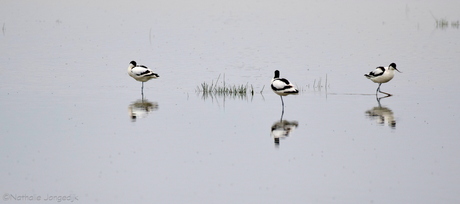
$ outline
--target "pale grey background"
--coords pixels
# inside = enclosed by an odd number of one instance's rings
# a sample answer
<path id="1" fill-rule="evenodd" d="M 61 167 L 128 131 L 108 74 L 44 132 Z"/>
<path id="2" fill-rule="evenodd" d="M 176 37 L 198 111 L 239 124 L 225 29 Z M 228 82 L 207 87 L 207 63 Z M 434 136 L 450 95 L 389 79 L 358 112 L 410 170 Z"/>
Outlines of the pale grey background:
<path id="1" fill-rule="evenodd" d="M 0 123 L 0 191 L 3 203 L 32 203 L 32 201 L 16 201 L 11 196 L 74 196 L 81 203 L 460 203 L 459 97 L 460 31 L 455 25 L 437 29 L 434 17 L 452 22 L 460 20 L 460 1 L 288 1 L 284 0 L 264 1 L 92 1 L 1 1 L 0 12 Z M 281 101 L 268 87 L 275 69 L 298 86 L 302 94 L 286 97 L 284 119 L 299 122 L 299 126 L 276 148 L 270 135 L 271 126 L 280 119 Z M 382 90 L 395 95 L 380 101 L 382 105 L 392 110 L 397 126 L 392 128 L 366 116 L 365 112 L 378 105 L 374 93 L 377 86 L 362 75 L 381 65 L 386 66 L 395 61 L 400 71 L 390 83 L 382 85 Z M 146 83 L 144 94 L 149 101 L 158 103 L 159 108 L 133 123 L 128 114 L 128 106 L 140 98 L 140 84 L 127 75 L 126 70 L 131 59 L 148 66 L 160 74 L 160 78 Z M 202 82 L 215 80 L 221 74 L 225 74 L 226 84 L 250 84 L 263 93 L 242 99 L 222 98 L 204 99 L 194 91 Z M 313 89 L 313 82 L 323 79 L 328 75 L 328 90 Z"/>

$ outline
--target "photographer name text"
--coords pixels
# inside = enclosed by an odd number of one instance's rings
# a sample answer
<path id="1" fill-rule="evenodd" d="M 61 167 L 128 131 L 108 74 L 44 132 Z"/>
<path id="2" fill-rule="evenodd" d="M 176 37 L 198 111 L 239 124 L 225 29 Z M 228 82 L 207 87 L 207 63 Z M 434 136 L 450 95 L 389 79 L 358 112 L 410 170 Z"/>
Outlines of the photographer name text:
<path id="1" fill-rule="evenodd" d="M 63 195 L 50 195 L 46 194 L 46 196 L 39 195 L 33 194 L 34 195 L 22 194 L 18 194 L 4 193 L 3 196 L 3 201 L 42 201 L 61 202 L 71 202 L 78 201 L 78 196 L 74 195 L 75 194 Z"/>

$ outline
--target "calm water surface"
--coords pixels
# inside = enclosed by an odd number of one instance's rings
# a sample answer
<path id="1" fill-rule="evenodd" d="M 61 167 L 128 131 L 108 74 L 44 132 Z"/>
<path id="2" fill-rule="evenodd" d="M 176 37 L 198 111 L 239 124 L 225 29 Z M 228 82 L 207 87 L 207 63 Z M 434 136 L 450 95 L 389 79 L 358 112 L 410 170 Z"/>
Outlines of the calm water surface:
<path id="1" fill-rule="evenodd" d="M 49 1 L 32 2 L 4 1 L 0 9 L 0 81 L 1 140 L 0 147 L 0 191 L 3 203 L 59 202 L 104 203 L 460 203 L 459 121 L 460 117 L 458 82 L 460 57 L 459 1 L 432 2 L 406 1 L 369 2 L 365 1 L 340 2 L 330 1 L 231 1 L 152 1 L 103 3 L 92 1 L 67 2 Z M 254 86 L 255 94 L 235 97 L 203 96 L 195 91 L 202 82 L 213 83 L 219 76 L 227 84 L 248 84 Z M 382 85 L 382 90 L 395 95 L 378 100 L 374 94 L 377 86 L 362 75 L 379 66 L 387 66 L 394 61 L 400 71 L 390 83 Z M 283 116 L 280 98 L 268 86 L 276 68 L 302 91 L 299 95 L 284 97 L 285 109 Z M 141 84 L 128 76 L 126 70 L 131 59 L 148 66 L 160 74 L 160 78 L 145 83 L 143 99 L 140 90 Z M 447 26 L 437 26 L 435 19 L 448 21 Z M 275 135 L 287 135 L 275 143 Z"/>

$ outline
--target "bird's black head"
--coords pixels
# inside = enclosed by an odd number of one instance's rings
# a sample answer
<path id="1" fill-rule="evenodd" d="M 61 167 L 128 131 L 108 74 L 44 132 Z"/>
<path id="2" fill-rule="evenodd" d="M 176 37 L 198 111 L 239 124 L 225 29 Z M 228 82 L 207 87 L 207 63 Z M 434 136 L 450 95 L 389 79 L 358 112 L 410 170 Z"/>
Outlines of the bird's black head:
<path id="1" fill-rule="evenodd" d="M 403 73 L 396 68 L 396 64 L 394 63 L 392 63 L 388 66 L 392 67 L 397 71 L 401 73 Z"/>
<path id="2" fill-rule="evenodd" d="M 279 70 L 275 70 L 274 74 L 274 78 L 279 78 L 280 74 Z"/>
<path id="3" fill-rule="evenodd" d="M 130 64 L 133 64 L 135 66 L 138 64 L 134 61 L 131 61 Z"/>

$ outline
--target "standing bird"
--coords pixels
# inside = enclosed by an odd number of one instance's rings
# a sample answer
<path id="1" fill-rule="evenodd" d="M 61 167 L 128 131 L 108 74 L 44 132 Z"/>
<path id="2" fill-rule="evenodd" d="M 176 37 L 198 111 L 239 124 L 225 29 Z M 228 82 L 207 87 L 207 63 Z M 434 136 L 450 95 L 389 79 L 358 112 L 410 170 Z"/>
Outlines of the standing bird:
<path id="1" fill-rule="evenodd" d="M 387 67 L 378 66 L 376 69 L 368 73 L 363 75 L 375 83 L 379 83 L 379 85 L 376 91 L 376 96 L 378 93 L 379 92 L 385 94 L 388 96 L 391 96 L 391 94 L 384 92 L 380 91 L 380 87 L 382 83 L 385 83 L 391 80 L 394 76 L 394 70 L 395 70 L 401 73 L 396 67 L 396 63 L 392 63 Z"/>
<path id="2" fill-rule="evenodd" d="M 283 114 L 284 112 L 284 102 L 282 97 L 291 94 L 298 94 L 299 91 L 296 89 L 294 85 L 290 83 L 287 79 L 283 78 L 279 78 L 280 76 L 280 72 L 277 70 L 276 69 L 274 73 L 274 77 L 271 81 L 271 87 L 273 91 L 281 97 L 282 104 L 283 108 Z"/>
<path id="3" fill-rule="evenodd" d="M 159 75 L 146 67 L 147 66 L 141 65 L 136 65 L 138 64 L 134 61 L 131 61 L 129 66 L 128 69 L 128 74 L 136 80 L 142 82 L 141 92 L 143 96 L 143 92 L 144 82 L 145 82 L 151 79 L 157 78 L 160 76 Z"/>

